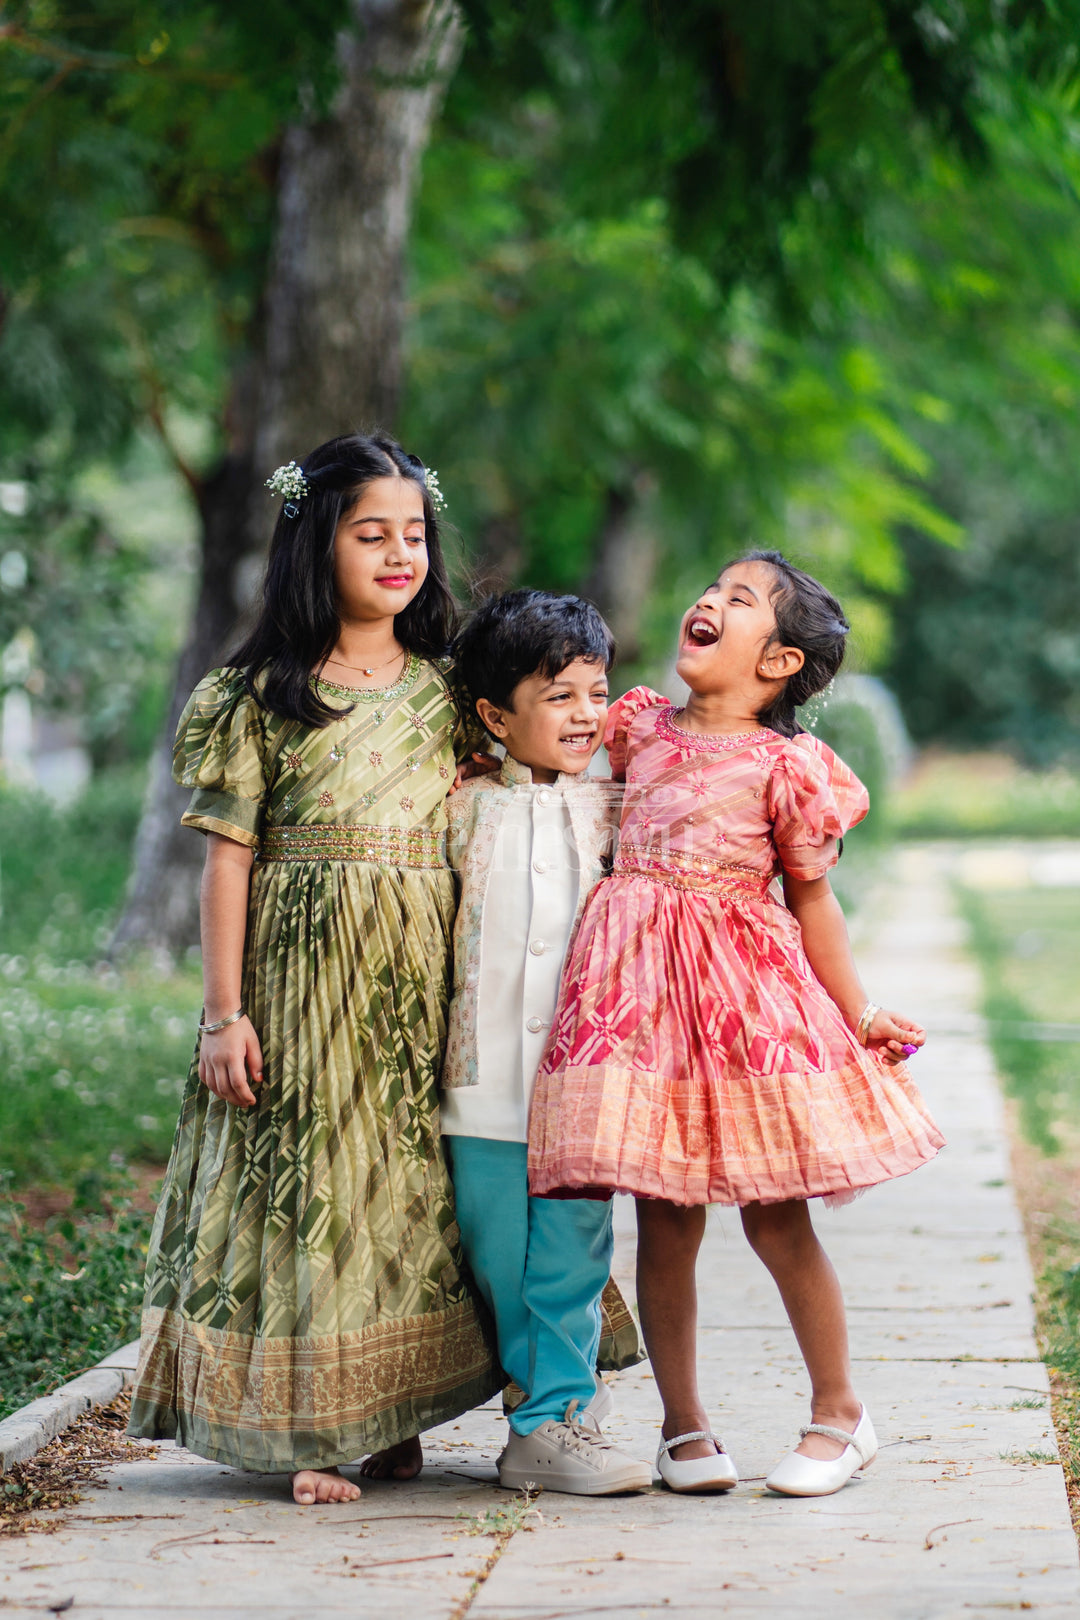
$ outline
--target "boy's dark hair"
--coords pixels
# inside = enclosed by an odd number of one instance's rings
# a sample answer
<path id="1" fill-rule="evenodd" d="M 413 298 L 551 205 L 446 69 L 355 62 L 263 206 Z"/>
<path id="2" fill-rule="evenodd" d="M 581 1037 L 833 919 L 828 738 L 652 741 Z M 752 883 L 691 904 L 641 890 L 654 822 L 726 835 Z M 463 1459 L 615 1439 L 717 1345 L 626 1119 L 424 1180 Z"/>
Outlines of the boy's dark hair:
<path id="1" fill-rule="evenodd" d="M 757 717 L 760 723 L 789 738 L 801 731 L 794 711 L 828 686 L 842 664 L 850 626 L 836 598 L 814 578 L 788 561 L 780 552 L 771 550 L 748 550 L 725 566 L 725 571 L 738 562 L 764 562 L 773 568 L 776 580 L 769 596 L 777 626 L 769 644 L 794 647 L 803 652 L 805 660 L 802 668 L 787 680 L 782 691 Z"/>
<path id="2" fill-rule="evenodd" d="M 518 588 L 482 602 L 459 635 L 454 648 L 458 672 L 474 703 L 482 698 L 500 708 L 512 710 L 512 694 L 521 681 L 537 673 L 552 681 L 576 658 L 602 665 L 606 673 L 615 661 L 615 639 L 596 607 L 579 597 Z"/>
<path id="3" fill-rule="evenodd" d="M 418 593 L 395 619 L 395 635 L 408 651 L 432 659 L 446 656 L 458 623 L 440 543 L 436 512 L 425 479 L 424 464 L 387 436 L 350 434 L 335 438 L 312 451 L 300 465 L 309 489 L 299 501 L 284 500 L 272 536 L 263 587 L 263 605 L 252 631 L 229 659 L 230 666 L 244 670 L 248 689 L 264 707 L 289 719 L 320 727 L 343 712 L 323 702 L 310 679 L 332 651 L 340 630 L 334 578 L 334 543 L 338 524 L 370 481 L 397 476 L 414 480 L 422 495 L 429 571 Z"/>

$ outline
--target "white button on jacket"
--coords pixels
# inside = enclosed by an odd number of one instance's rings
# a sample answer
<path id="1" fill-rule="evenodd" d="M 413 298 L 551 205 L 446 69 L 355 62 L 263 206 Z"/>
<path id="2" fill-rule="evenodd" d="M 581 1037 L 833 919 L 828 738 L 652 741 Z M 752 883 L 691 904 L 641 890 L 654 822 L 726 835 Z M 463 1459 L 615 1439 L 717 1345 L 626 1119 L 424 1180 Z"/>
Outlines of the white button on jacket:
<path id="1" fill-rule="evenodd" d="M 540 1059 L 554 1015 L 561 971 L 572 933 L 589 890 L 603 874 L 620 808 L 620 788 L 591 778 L 561 775 L 554 784 L 535 787 L 528 769 L 507 758 L 499 775 L 473 779 L 447 802 L 449 860 L 461 876 L 462 892 L 454 939 L 454 993 L 451 1003 L 441 1111 L 443 1133 L 525 1142 L 529 1104 Z"/>

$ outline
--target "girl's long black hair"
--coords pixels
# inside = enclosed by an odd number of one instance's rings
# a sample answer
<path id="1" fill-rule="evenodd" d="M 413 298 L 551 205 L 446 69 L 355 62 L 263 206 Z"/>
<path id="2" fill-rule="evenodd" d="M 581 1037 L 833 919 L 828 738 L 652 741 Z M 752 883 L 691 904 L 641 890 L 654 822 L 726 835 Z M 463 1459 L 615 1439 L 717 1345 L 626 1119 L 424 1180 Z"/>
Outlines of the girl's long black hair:
<path id="1" fill-rule="evenodd" d="M 457 629 L 457 613 L 440 544 L 436 511 L 426 482 L 424 464 L 388 436 L 354 434 L 338 437 L 316 448 L 300 465 L 309 488 L 302 500 L 284 501 L 272 536 L 263 587 L 263 605 L 254 628 L 229 659 L 230 666 L 244 671 L 247 688 L 263 707 L 290 719 L 321 728 L 342 712 L 324 703 L 310 680 L 332 651 L 341 629 L 334 578 L 334 545 L 339 520 L 351 509 L 364 487 L 375 479 L 398 476 L 411 479 L 422 493 L 429 570 L 417 595 L 395 618 L 395 635 L 408 651 L 434 660 L 446 655 Z"/>
<path id="2" fill-rule="evenodd" d="M 797 648 L 803 652 L 805 661 L 801 669 L 787 680 L 783 689 L 757 717 L 761 724 L 788 738 L 800 732 L 795 710 L 828 686 L 842 665 L 850 626 L 837 599 L 814 578 L 788 561 L 780 552 L 771 550 L 748 550 L 733 561 L 738 562 L 760 561 L 772 566 L 776 580 L 770 595 L 776 626 L 770 644 Z"/>

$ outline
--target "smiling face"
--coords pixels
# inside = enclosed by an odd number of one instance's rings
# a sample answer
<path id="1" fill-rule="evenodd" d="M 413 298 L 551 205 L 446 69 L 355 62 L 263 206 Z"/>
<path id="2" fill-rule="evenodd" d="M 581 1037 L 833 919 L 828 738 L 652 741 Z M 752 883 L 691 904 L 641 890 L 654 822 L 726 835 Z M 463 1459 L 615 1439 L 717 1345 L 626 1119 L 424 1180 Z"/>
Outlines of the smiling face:
<path id="1" fill-rule="evenodd" d="M 754 561 L 734 563 L 700 596 L 681 622 L 676 670 L 695 694 L 721 693 L 745 684 L 749 690 L 762 680 L 771 683 L 792 673 L 782 655 L 793 650 L 780 648 L 772 641 L 776 626 L 770 595 L 775 583 L 775 571 L 769 563 Z"/>
<path id="2" fill-rule="evenodd" d="M 396 476 L 376 479 L 365 486 L 351 509 L 344 512 L 337 526 L 334 545 L 334 574 L 339 612 L 343 622 L 370 623 L 390 618 L 402 611 L 417 595 L 428 573 L 423 494 L 414 480 Z"/>
<path id="3" fill-rule="evenodd" d="M 509 756 L 532 769 L 534 782 L 553 782 L 558 773 L 577 774 L 585 770 L 602 741 L 607 714 L 608 678 L 603 663 L 577 658 L 565 667 L 554 680 L 537 673 L 522 679 L 513 690 L 510 706 L 502 708 L 480 698 L 476 706 L 481 720 L 492 735 L 505 744 Z"/>

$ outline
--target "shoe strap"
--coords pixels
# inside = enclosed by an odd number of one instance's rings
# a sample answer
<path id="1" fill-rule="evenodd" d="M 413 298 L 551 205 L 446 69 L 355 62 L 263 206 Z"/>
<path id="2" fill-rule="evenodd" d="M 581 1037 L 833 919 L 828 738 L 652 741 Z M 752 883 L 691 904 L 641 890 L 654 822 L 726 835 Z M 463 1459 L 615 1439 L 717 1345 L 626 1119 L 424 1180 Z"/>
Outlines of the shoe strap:
<path id="1" fill-rule="evenodd" d="M 813 1434 L 821 1435 L 835 1440 L 840 1443 L 853 1446 L 856 1450 L 865 1464 L 868 1460 L 868 1453 L 856 1435 L 832 1426 L 820 1424 L 812 1424 L 800 1430 L 801 1438 Z"/>
<path id="2" fill-rule="evenodd" d="M 660 1441 L 660 1452 L 669 1454 L 672 1448 L 691 1441 L 708 1440 L 715 1446 L 718 1454 L 725 1455 L 725 1449 L 721 1440 L 710 1431 L 703 1431 L 699 1430 L 685 1433 L 666 1440 L 662 1435 Z"/>

